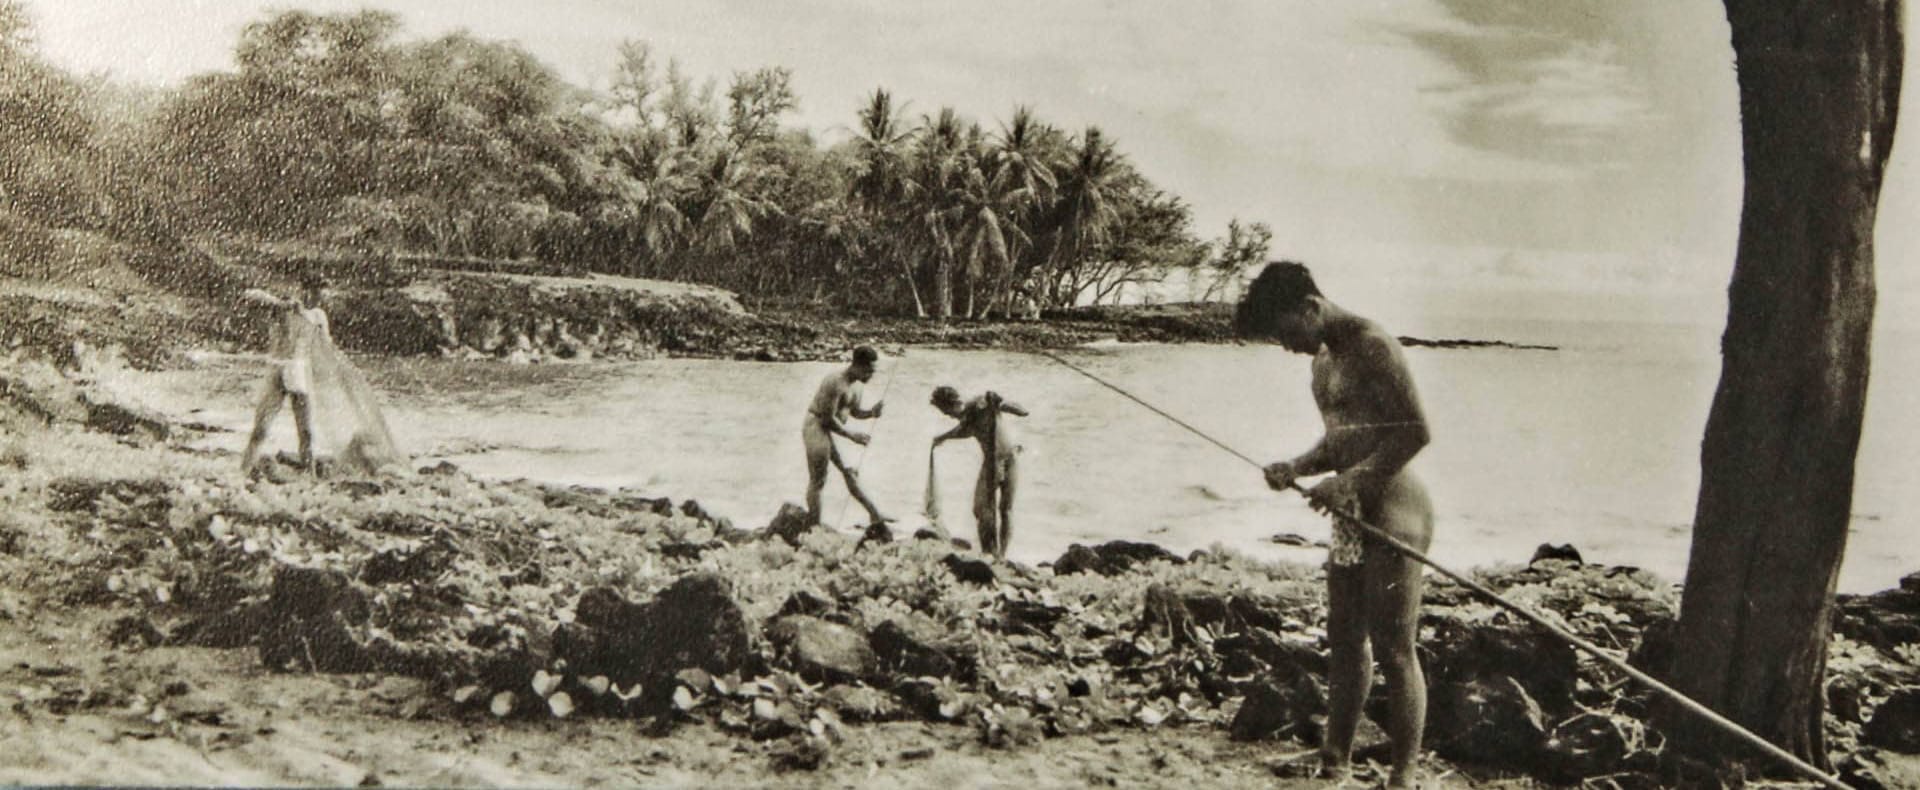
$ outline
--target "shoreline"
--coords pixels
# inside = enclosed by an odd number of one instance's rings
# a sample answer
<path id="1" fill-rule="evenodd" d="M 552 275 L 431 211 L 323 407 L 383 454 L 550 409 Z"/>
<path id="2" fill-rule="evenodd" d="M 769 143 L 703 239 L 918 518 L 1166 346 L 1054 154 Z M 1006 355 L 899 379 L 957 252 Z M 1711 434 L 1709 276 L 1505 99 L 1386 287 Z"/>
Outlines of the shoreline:
<path id="1" fill-rule="evenodd" d="M 750 312 L 728 291 L 693 284 L 602 276 L 580 277 L 429 271 L 414 274 L 408 281 L 342 289 L 327 306 L 337 344 L 352 353 L 399 358 L 494 359 L 511 363 L 617 361 L 675 358 L 768 361 L 838 361 L 855 345 L 1027 351 L 1066 350 L 1097 343 L 1233 343 L 1230 303 L 1197 303 L 1080 307 L 1051 312 L 1034 320 L 912 318 L 852 315 L 810 306 L 764 305 Z M 12 314 L 0 343 L 21 353 L 71 368 L 86 351 L 119 348 L 129 363 L 142 370 L 179 366 L 181 356 L 198 351 L 233 353 L 263 347 L 266 319 L 238 307 L 238 296 L 192 297 L 150 289 L 108 294 L 58 287 L 15 284 L 0 290 L 0 307 Z M 1408 348 L 1556 351 L 1555 346 L 1486 339 L 1399 337 Z"/>
<path id="2" fill-rule="evenodd" d="M 667 753 L 656 766 L 699 777 L 701 753 L 674 745 L 703 740 L 760 756 L 731 775 L 744 781 L 815 781 L 888 758 L 884 771 L 946 768 L 992 754 L 1038 755 L 1082 741 L 1149 751 L 1171 735 L 1190 757 L 1118 762 L 1158 783 L 1274 781 L 1259 763 L 1207 768 L 1201 752 L 1245 762 L 1310 749 L 1323 707 L 1322 583 L 1317 569 L 1207 551 L 1179 557 L 1148 543 L 1079 546 L 1038 567 L 992 562 L 940 540 L 873 532 L 861 538 L 808 529 L 790 513 L 745 531 L 690 502 L 644 498 L 626 491 L 479 481 L 446 464 L 400 478 L 312 479 L 283 469 L 276 482 L 242 483 L 229 455 L 183 450 L 192 428 L 128 414 L 115 421 L 103 397 L 41 366 L 9 364 L 0 412 L 20 436 L 5 447 L 8 552 L 0 555 L 0 645 L 47 626 L 36 610 L 95 625 L 98 651 L 19 678 L 30 692 L 6 727 L 44 735 L 33 723 L 77 717 L 155 732 L 161 741 L 238 736 L 228 722 L 257 720 L 259 703 L 234 702 L 248 689 L 328 676 L 351 679 L 364 705 L 437 734 L 520 732 L 541 721 L 556 735 L 630 718 Z M 1422 641 L 1432 692 L 1428 775 L 1557 782 L 1625 771 L 1657 784 L 1669 769 L 1648 739 L 1644 697 L 1438 579 L 1429 582 Z M 1920 588 L 1841 598 L 1830 678 L 1854 695 L 1828 715 L 1836 758 L 1860 771 L 1892 770 L 1900 756 L 1861 744 L 1886 696 L 1920 681 L 1906 625 L 1920 615 Z M 1659 632 L 1675 611 L 1671 586 L 1633 571 L 1545 557 L 1527 566 L 1478 570 L 1477 577 L 1565 620 L 1584 635 L 1657 664 Z M 218 650 L 216 665 L 260 667 L 234 676 L 188 661 L 149 690 L 150 674 L 116 681 L 113 664 Z M 909 756 L 882 732 L 912 722 L 941 734 L 937 754 Z M 50 768 L 34 782 L 98 776 Z M 1086 782 L 1080 774 L 1041 774 L 1039 782 Z M 382 774 L 419 777 L 418 766 L 390 765 Z M 307 714 L 333 726 L 336 734 L 345 712 Z M 227 696 L 217 717 L 202 704 L 214 694 Z M 53 766 L 43 752 L 13 764 Z M 38 736 L 24 750 L 55 748 Z M 563 769 L 546 783 L 581 777 Z"/>

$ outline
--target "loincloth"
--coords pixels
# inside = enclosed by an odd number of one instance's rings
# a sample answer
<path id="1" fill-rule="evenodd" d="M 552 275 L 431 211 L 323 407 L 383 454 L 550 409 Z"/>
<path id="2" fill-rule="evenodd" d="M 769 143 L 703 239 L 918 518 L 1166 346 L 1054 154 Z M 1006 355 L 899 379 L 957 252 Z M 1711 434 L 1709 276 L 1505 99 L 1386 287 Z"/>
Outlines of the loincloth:
<path id="1" fill-rule="evenodd" d="M 308 395 L 311 390 L 311 378 L 310 365 L 306 359 L 292 359 L 281 363 L 278 374 L 280 386 L 286 393 L 298 395 Z"/>
<path id="2" fill-rule="evenodd" d="M 1364 557 L 1363 532 L 1360 527 L 1347 518 L 1335 516 L 1333 520 L 1332 536 L 1328 560 L 1330 565 L 1338 567 L 1353 567 L 1361 565 Z"/>

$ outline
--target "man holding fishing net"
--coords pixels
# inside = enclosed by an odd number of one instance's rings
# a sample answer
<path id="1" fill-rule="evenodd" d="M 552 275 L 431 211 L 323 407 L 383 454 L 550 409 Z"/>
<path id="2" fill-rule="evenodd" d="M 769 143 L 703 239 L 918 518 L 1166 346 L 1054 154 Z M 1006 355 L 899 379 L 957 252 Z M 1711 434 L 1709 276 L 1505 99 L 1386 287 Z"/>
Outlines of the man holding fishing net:
<path id="1" fill-rule="evenodd" d="M 268 352 L 274 364 L 257 405 L 251 434 L 242 459 L 242 470 L 252 476 L 261 472 L 259 453 L 282 406 L 291 402 L 296 430 L 299 466 L 311 472 L 316 468 L 316 445 L 329 443 L 335 468 L 372 474 L 405 460 L 398 452 L 369 385 L 332 343 L 328 316 L 321 306 L 329 285 L 324 278 L 311 273 L 302 278 L 298 299 L 283 299 L 260 289 L 249 289 L 242 294 L 246 303 L 275 311 Z"/>
<path id="2" fill-rule="evenodd" d="M 1373 660 L 1377 657 L 1387 680 L 1393 761 L 1389 787 L 1410 787 L 1425 718 L 1426 687 L 1415 649 L 1422 584 L 1421 565 L 1367 534 L 1342 516 L 1350 513 L 1424 553 L 1432 537 L 1433 514 L 1426 490 L 1406 465 L 1429 441 L 1428 428 L 1398 341 L 1375 323 L 1336 306 L 1321 295 L 1304 264 L 1282 262 L 1269 264 L 1250 286 L 1235 315 L 1235 331 L 1241 337 L 1273 341 L 1292 352 L 1312 355 L 1312 394 L 1324 420 L 1325 436 L 1303 455 L 1265 467 L 1266 481 L 1276 490 L 1287 490 L 1299 478 L 1336 474 L 1307 492 L 1314 509 L 1335 516 L 1328 567 L 1329 715 L 1320 755 L 1323 772 L 1340 777 L 1347 771 L 1354 735 L 1369 686 Z"/>
<path id="3" fill-rule="evenodd" d="M 1012 507 L 1018 479 L 1017 457 L 1021 449 L 1012 431 L 998 420 L 1001 412 L 1026 417 L 1029 413 L 1017 404 L 1004 401 L 998 394 L 990 391 L 970 401 L 963 401 L 956 388 L 940 385 L 932 394 L 931 403 L 937 410 L 959 421 L 954 428 L 934 438 L 933 448 L 952 439 L 975 438 L 982 449 L 982 464 L 976 484 L 973 508 L 981 551 L 1004 560 L 1012 530 Z M 929 464 L 928 511 L 929 519 L 938 517 L 933 486 L 932 460 Z"/>
<path id="4" fill-rule="evenodd" d="M 872 379 L 879 357 L 876 349 L 863 345 L 854 349 L 851 364 L 845 369 L 831 374 L 822 380 L 808 408 L 802 431 L 809 477 L 806 504 L 810 520 L 817 525 L 821 516 L 821 494 L 826 482 L 829 465 L 839 469 L 850 493 L 867 511 L 872 525 L 893 521 L 881 513 L 859 484 L 857 470 L 850 468 L 840 456 L 832 438 L 835 433 L 863 446 L 871 440 L 869 434 L 847 427 L 847 419 L 871 419 L 880 417 L 884 403 L 879 401 L 869 410 L 860 406 L 863 385 Z"/>

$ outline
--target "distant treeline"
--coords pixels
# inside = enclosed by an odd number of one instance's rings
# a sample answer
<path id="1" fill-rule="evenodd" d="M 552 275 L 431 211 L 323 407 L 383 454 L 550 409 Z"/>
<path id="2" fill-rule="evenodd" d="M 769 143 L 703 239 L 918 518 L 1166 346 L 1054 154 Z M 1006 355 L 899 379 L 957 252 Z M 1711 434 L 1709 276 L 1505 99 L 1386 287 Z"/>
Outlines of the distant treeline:
<path id="1" fill-rule="evenodd" d="M 787 68 L 735 72 L 723 93 L 637 40 L 621 45 L 605 92 L 571 86 L 518 45 L 459 32 L 429 40 L 402 40 L 396 16 L 378 10 L 339 15 L 281 11 L 246 26 L 235 47 L 236 71 L 201 74 L 170 90 L 137 89 L 65 72 L 37 53 L 29 14 L 18 0 L 0 0 L 0 219 L 178 249 L 207 238 L 405 255 L 530 261 L 538 266 L 700 281 L 767 298 L 791 298 L 938 316 L 983 314 L 1031 302 L 1041 308 L 1115 297 L 1123 287 L 1185 268 L 1210 296 L 1230 289 L 1237 272 L 1266 256 L 1266 227 L 1236 223 L 1213 244 L 1195 237 L 1189 206 L 1142 175 L 1098 127 L 1062 131 L 1020 106 L 990 131 L 947 107 L 909 119 L 906 105 L 883 88 L 874 90 L 851 120 L 852 140 L 829 147 L 782 121 L 798 106 Z"/>

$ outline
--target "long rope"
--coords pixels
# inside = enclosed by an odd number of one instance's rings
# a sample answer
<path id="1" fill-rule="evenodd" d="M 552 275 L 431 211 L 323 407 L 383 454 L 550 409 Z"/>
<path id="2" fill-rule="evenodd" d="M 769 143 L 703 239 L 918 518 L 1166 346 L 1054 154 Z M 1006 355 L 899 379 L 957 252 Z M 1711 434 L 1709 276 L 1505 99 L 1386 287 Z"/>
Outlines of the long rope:
<path id="1" fill-rule="evenodd" d="M 1485 586 L 1439 564 L 1411 546 L 1349 512 L 1336 514 L 1392 548 L 1462 585 L 1491 603 L 1501 607 L 1598 659 L 1746 743 L 1775 758 L 1810 779 L 1837 790 L 1852 790 L 1847 784 L 1638 669 L 1607 653 L 1600 647 L 1568 631 L 1526 607 L 1508 600 Z M 1254 467 L 1264 471 L 1265 465 L 1156 406 L 1080 367 L 1050 352 L 1036 351 L 1039 355 L 1047 357 L 1164 418 Z M 1309 492 L 1297 483 L 1290 483 L 1288 488 L 1305 496 Z"/>
<path id="2" fill-rule="evenodd" d="M 854 465 L 846 469 L 856 479 L 876 431 L 869 431 L 869 440 L 867 444 L 861 445 Z M 887 395 L 900 363 L 896 360 L 893 365 L 889 367 L 889 372 L 876 403 L 883 404 Z M 845 511 L 854 498 L 850 489 L 847 497 L 843 502 L 842 507 L 836 519 L 835 524 L 843 523 Z M 877 419 L 874 427 L 877 427 Z"/>

